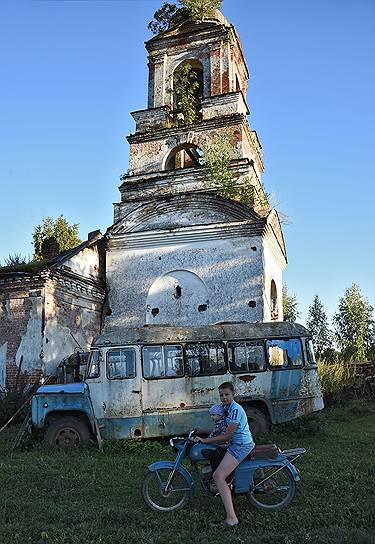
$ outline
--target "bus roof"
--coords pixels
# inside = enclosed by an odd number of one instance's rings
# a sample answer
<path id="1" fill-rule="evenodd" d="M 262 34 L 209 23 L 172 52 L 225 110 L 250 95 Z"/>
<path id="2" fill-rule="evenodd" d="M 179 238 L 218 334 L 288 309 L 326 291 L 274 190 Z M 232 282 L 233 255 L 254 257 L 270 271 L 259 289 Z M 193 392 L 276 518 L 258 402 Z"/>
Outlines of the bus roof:
<path id="1" fill-rule="evenodd" d="M 211 325 L 188 327 L 178 327 L 167 325 L 147 325 L 137 328 L 118 328 L 112 331 L 98 336 L 94 339 L 92 347 L 109 346 L 133 345 L 140 344 L 158 344 L 180 342 L 187 342 L 210 341 L 261 338 L 306 337 L 311 336 L 310 332 L 303 326 L 297 323 L 285 322 L 261 322 L 257 323 L 237 322 L 224 322 Z"/>

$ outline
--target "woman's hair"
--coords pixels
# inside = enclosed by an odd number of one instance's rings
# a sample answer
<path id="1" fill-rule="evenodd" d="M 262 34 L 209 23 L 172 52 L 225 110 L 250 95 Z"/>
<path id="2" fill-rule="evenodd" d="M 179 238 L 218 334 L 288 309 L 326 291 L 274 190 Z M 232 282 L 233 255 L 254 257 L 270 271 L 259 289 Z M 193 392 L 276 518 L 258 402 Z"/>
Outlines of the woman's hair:
<path id="1" fill-rule="evenodd" d="M 232 383 L 230 382 L 223 382 L 219 387 L 218 389 L 220 390 L 225 389 L 230 389 L 234 394 L 234 387 Z"/>

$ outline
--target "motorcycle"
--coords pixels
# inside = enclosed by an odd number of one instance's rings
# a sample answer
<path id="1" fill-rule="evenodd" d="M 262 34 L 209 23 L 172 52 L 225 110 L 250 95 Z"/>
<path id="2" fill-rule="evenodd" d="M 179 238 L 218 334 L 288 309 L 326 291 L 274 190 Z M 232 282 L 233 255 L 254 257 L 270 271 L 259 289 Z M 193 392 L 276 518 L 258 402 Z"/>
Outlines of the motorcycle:
<path id="1" fill-rule="evenodd" d="M 149 465 L 142 484 L 142 496 L 147 506 L 158 512 L 171 512 L 184 507 L 193 497 L 195 489 L 193 474 L 198 478 L 204 493 L 212 496 L 219 495 L 214 481 L 212 466 L 219 463 L 218 458 L 225 456 L 225 449 L 213 444 L 196 443 L 193 439 L 196 430 L 192 430 L 187 437 L 177 437 L 170 439 L 170 445 L 177 454 L 175 461 L 158 461 Z M 307 451 L 303 448 L 297 448 L 281 451 L 275 444 L 255 446 L 247 458 L 241 462 L 227 479 L 233 494 L 245 494 L 250 503 L 258 509 L 273 510 L 280 510 L 286 508 L 294 498 L 296 490 L 296 482 L 300 480 L 299 470 L 294 466 L 294 461 Z M 187 458 L 190 462 L 190 472 L 182 463 Z"/>

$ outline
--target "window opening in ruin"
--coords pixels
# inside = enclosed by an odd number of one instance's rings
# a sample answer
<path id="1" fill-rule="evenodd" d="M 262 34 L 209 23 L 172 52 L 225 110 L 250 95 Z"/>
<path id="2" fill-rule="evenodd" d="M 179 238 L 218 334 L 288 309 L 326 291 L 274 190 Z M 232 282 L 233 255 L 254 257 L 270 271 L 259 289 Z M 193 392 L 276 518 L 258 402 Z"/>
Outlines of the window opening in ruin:
<path id="1" fill-rule="evenodd" d="M 199 305 L 198 308 L 198 312 L 203 312 L 207 310 L 207 304 L 201 304 L 203 305 Z"/>
<path id="2" fill-rule="evenodd" d="M 151 311 L 152 316 L 155 317 L 159 314 L 159 308 L 153 308 Z"/>
<path id="3" fill-rule="evenodd" d="M 191 144 L 184 144 L 173 149 L 170 153 L 166 161 L 165 166 L 165 170 L 168 171 L 186 168 L 197 167 L 203 166 L 203 151 L 195 145 Z"/>
<path id="4" fill-rule="evenodd" d="M 248 306 L 252 308 L 256 307 L 256 301 L 252 300 L 248 302 Z"/>
<path id="5" fill-rule="evenodd" d="M 190 59 L 180 63 L 174 71 L 172 81 L 174 119 L 180 124 L 190 124 L 201 119 L 201 102 L 203 95 L 203 66 L 197 59 Z"/>
<path id="6" fill-rule="evenodd" d="M 277 291 L 276 284 L 274 280 L 272 280 L 271 283 L 270 295 L 271 303 L 271 309 L 270 307 L 271 313 L 271 320 L 278 320 L 278 310 Z"/>
<path id="7" fill-rule="evenodd" d="M 179 299 L 181 297 L 182 291 L 181 287 L 178 284 L 175 288 L 174 298 Z"/>

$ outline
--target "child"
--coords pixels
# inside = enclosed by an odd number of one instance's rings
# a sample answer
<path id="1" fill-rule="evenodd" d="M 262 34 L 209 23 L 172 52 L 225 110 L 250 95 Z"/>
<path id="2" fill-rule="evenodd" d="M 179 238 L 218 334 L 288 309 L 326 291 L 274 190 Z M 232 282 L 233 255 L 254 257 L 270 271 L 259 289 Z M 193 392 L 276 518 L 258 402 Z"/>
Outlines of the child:
<path id="1" fill-rule="evenodd" d="M 217 404 L 212 406 L 209 410 L 212 419 L 215 425 L 208 437 L 210 438 L 218 436 L 225 434 L 227 427 L 224 408 L 221 404 Z M 230 443 L 226 442 L 221 443 L 217 443 L 217 450 L 211 452 L 210 460 L 211 470 L 211 475 L 216 469 L 219 465 L 223 458 L 226 452 L 226 449 Z"/>
<path id="2" fill-rule="evenodd" d="M 209 435 L 209 438 L 219 436 L 225 433 L 227 428 L 227 424 L 225 420 L 225 414 L 224 409 L 221 404 L 216 404 L 209 409 L 209 413 L 215 425 L 213 429 Z"/>

